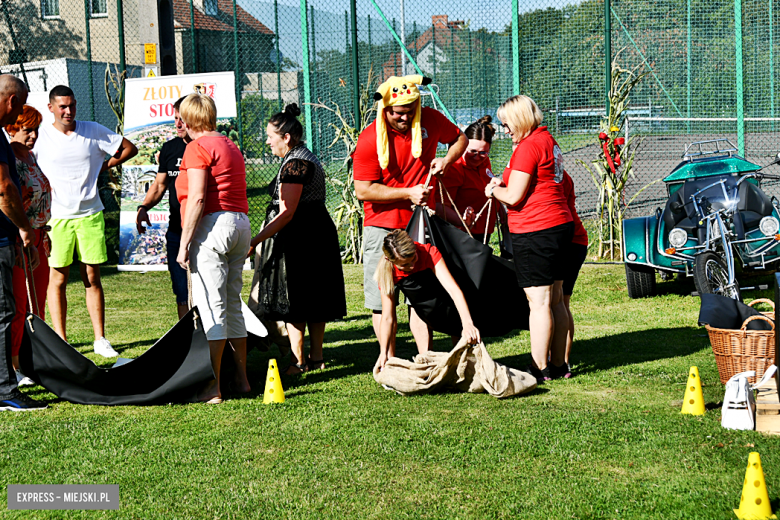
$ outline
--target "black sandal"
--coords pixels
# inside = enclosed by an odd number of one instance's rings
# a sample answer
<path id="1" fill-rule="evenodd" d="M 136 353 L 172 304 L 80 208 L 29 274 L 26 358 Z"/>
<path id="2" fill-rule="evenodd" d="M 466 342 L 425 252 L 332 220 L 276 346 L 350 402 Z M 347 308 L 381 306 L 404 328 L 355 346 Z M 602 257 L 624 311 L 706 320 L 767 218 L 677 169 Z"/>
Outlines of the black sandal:
<path id="1" fill-rule="evenodd" d="M 307 362 L 306 362 L 309 370 L 318 370 L 326 368 L 324 360 L 324 358 L 319 360 L 312 360 L 311 358 L 307 358 Z"/>
<path id="2" fill-rule="evenodd" d="M 300 364 L 296 363 L 290 363 L 284 371 L 284 375 L 291 376 L 296 376 L 308 371 L 308 365 L 305 363 Z M 289 374 L 289 370 L 294 367 L 300 370 L 300 372 Z"/>

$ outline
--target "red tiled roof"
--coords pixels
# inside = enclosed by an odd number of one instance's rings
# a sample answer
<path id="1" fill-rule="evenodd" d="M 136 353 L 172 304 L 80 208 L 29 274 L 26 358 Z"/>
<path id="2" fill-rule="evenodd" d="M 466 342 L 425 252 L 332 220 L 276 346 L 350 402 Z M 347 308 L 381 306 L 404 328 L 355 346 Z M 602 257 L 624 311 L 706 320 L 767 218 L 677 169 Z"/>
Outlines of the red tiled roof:
<path id="1" fill-rule="evenodd" d="M 229 24 L 217 17 L 209 16 L 195 7 L 193 9 L 195 28 L 199 30 L 221 31 L 228 32 L 233 31 L 232 20 L 233 15 L 232 0 L 218 0 L 218 8 L 224 20 L 230 20 Z M 237 5 L 238 32 L 257 32 L 272 35 L 272 31 L 242 8 Z M 174 24 L 176 29 L 191 29 L 190 6 L 188 0 L 173 0 L 174 14 Z"/>

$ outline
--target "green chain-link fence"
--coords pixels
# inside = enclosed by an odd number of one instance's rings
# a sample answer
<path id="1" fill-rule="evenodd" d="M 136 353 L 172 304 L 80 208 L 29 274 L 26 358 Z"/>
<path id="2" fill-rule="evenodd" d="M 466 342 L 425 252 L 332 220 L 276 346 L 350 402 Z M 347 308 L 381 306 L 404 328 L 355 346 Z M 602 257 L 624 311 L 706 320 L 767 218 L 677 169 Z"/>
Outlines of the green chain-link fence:
<path id="1" fill-rule="evenodd" d="M 395 0 L 275 0 L 159 0 L 173 10 L 177 73 L 235 70 L 240 96 L 240 116 L 220 128 L 237 141 L 246 154 L 251 216 L 254 230 L 260 226 L 268 199 L 265 188 L 276 173 L 279 160 L 269 155 L 264 130 L 269 117 L 290 102 L 337 104 L 352 122 L 356 97 L 366 85 L 370 70 L 376 80 L 416 71 L 415 64 L 434 82 L 423 103 L 446 110 L 462 128 L 485 114 L 493 115 L 500 102 L 518 92 L 536 99 L 547 124 L 566 154 L 565 165 L 574 178 L 580 214 L 594 214 L 597 193 L 589 175 L 575 160 L 591 161 L 598 155 L 596 132 L 605 108 L 605 76 L 611 64 L 648 73 L 633 94 L 627 132 L 643 135 L 627 197 L 667 173 L 677 164 L 687 142 L 726 137 L 749 159 L 764 165 L 778 150 L 775 133 L 778 99 L 775 65 L 779 0 L 669 0 L 588 0 L 580 2 L 561 0 L 460 0 L 448 3 Z M 80 116 L 114 128 L 116 121 L 105 98 L 104 75 L 107 63 L 126 68 L 131 78 L 142 74 L 144 42 L 140 41 L 141 0 L 0 0 L 1 71 L 23 76 L 33 93 L 42 93 L 61 82 L 77 91 Z M 345 153 L 342 143 L 331 144 L 338 121 L 331 112 L 309 105 L 304 118 L 310 145 L 334 177 Z M 650 213 L 663 198 L 665 188 L 660 183 L 647 190 L 631 205 L 634 213 Z M 500 135 L 490 152 L 495 171 L 501 172 L 511 153 L 511 143 Z M 332 209 L 339 203 L 339 190 L 332 189 L 327 202 Z M 405 42 L 407 57 L 397 40 Z"/>

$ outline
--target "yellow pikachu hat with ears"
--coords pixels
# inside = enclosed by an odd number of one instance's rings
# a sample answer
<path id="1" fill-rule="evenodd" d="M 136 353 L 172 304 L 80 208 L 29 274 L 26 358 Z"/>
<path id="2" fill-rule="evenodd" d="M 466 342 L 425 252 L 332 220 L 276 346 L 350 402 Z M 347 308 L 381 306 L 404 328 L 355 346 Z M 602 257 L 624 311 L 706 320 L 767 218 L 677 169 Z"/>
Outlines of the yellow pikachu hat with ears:
<path id="1" fill-rule="evenodd" d="M 386 123 L 383 110 L 386 107 L 411 104 L 420 98 L 420 92 L 417 84 L 428 85 L 433 81 L 420 75 L 408 75 L 403 77 L 392 76 L 379 86 L 373 97 L 378 102 L 376 123 L 377 143 L 377 151 L 380 165 L 383 170 L 389 165 L 389 146 Z M 422 104 L 418 102 L 412 124 L 412 155 L 416 158 L 421 156 L 422 149 L 421 114 Z"/>

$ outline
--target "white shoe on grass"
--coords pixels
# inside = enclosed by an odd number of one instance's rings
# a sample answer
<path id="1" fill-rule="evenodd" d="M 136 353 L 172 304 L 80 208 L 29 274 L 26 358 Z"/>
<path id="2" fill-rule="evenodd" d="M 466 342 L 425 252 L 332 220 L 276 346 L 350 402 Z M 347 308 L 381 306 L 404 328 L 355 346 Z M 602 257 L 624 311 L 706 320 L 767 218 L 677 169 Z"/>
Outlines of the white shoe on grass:
<path id="1" fill-rule="evenodd" d="M 105 337 L 101 337 L 101 338 L 95 341 L 93 345 L 94 351 L 97 354 L 107 358 L 113 357 L 117 357 L 119 354 L 113 349 L 111 344 Z"/>
<path id="2" fill-rule="evenodd" d="M 17 386 L 25 386 L 34 385 L 35 383 L 33 380 L 26 376 L 20 371 L 16 369 L 15 373 L 17 381 Z"/>

